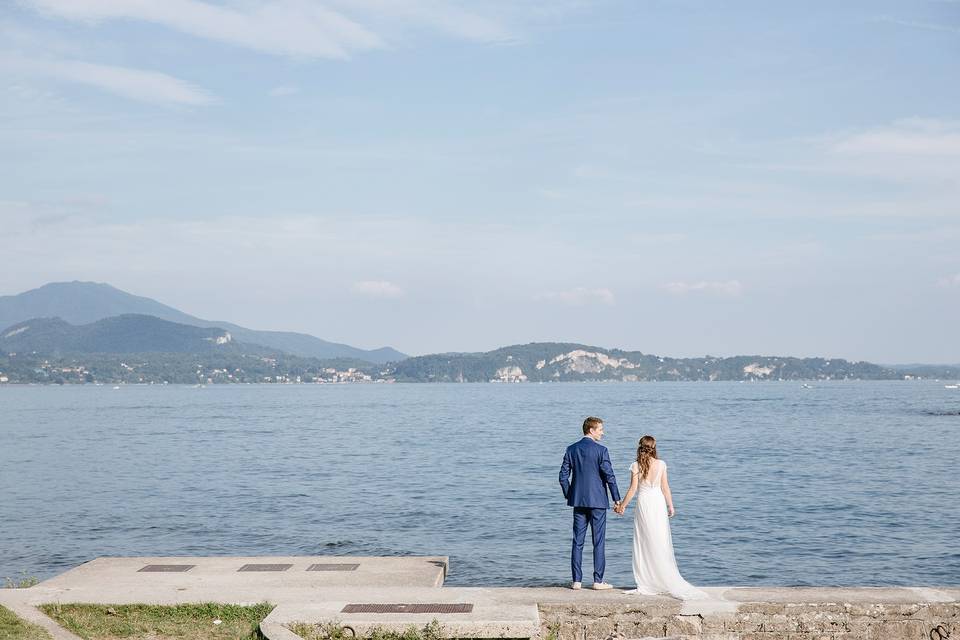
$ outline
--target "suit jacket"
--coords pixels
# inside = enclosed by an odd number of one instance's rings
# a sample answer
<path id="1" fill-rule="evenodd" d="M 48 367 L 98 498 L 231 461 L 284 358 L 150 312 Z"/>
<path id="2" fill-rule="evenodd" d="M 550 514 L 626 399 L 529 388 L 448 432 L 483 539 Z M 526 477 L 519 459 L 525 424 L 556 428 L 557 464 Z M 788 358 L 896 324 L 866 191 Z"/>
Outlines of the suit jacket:
<path id="1" fill-rule="evenodd" d="M 608 487 L 614 501 L 619 502 L 621 498 L 607 448 L 585 435 L 581 440 L 567 447 L 559 475 L 559 481 L 568 506 L 598 508 L 610 508 L 607 492 Z"/>

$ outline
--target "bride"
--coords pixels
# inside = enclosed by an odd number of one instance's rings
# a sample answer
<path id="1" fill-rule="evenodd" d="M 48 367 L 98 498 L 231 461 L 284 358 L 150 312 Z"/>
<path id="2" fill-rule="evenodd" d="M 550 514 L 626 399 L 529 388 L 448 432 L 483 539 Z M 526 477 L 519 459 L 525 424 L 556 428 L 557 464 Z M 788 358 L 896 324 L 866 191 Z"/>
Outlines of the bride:
<path id="1" fill-rule="evenodd" d="M 614 510 L 622 515 L 634 494 L 639 492 L 634 519 L 633 571 L 637 589 L 629 592 L 647 595 L 666 594 L 683 600 L 704 598 L 708 595 L 695 588 L 682 578 L 676 565 L 668 516 L 673 517 L 675 513 L 667 477 L 667 464 L 657 458 L 656 441 L 650 434 L 640 438 L 636 460 L 631 466 L 631 484 L 624 498 Z"/>

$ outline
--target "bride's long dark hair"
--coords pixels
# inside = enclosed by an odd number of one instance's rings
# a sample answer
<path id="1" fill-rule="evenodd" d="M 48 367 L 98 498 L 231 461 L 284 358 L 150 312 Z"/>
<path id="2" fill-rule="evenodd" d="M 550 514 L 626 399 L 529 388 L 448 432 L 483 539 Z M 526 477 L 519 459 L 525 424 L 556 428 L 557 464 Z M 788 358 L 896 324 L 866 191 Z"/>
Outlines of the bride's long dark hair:
<path id="1" fill-rule="evenodd" d="M 640 480 L 645 479 L 649 470 L 652 459 L 657 459 L 656 440 L 653 436 L 645 435 L 639 440 L 637 452 L 637 461 L 640 473 Z"/>

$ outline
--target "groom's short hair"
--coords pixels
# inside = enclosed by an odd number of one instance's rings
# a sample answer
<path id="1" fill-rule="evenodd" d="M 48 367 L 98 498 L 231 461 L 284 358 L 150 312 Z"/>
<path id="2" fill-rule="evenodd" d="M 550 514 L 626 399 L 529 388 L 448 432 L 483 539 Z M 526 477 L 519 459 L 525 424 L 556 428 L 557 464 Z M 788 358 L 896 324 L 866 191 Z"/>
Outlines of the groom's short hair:
<path id="1" fill-rule="evenodd" d="M 595 417 L 589 417 L 585 419 L 582 427 L 583 433 L 585 436 L 592 430 L 597 427 L 601 426 L 603 423 L 602 419 Z"/>

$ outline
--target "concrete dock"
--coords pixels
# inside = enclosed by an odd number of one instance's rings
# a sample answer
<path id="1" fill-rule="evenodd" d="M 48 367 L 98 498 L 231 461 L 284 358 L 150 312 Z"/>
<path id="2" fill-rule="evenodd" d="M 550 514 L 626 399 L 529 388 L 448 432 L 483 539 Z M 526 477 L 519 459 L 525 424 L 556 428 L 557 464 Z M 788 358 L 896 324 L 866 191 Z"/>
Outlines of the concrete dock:
<path id="1" fill-rule="evenodd" d="M 854 638 L 946 640 L 945 633 L 960 639 L 960 588 L 772 588 L 708 587 L 709 599 L 683 602 L 667 597 L 638 596 L 617 588 L 611 591 L 573 590 L 562 588 L 462 588 L 442 587 L 450 564 L 446 557 L 300 557 L 200 557 L 98 558 L 28 589 L 0 589 L 0 604 L 51 631 L 57 640 L 75 640 L 35 608 L 43 603 L 160 604 L 211 602 L 246 604 L 270 602 L 277 605 L 260 627 L 269 640 L 298 640 L 289 627 L 295 623 L 321 624 L 335 622 L 361 635 L 376 627 L 399 630 L 438 621 L 446 638 L 529 638 L 565 640 L 664 638 L 693 638 L 728 640 Z"/>

